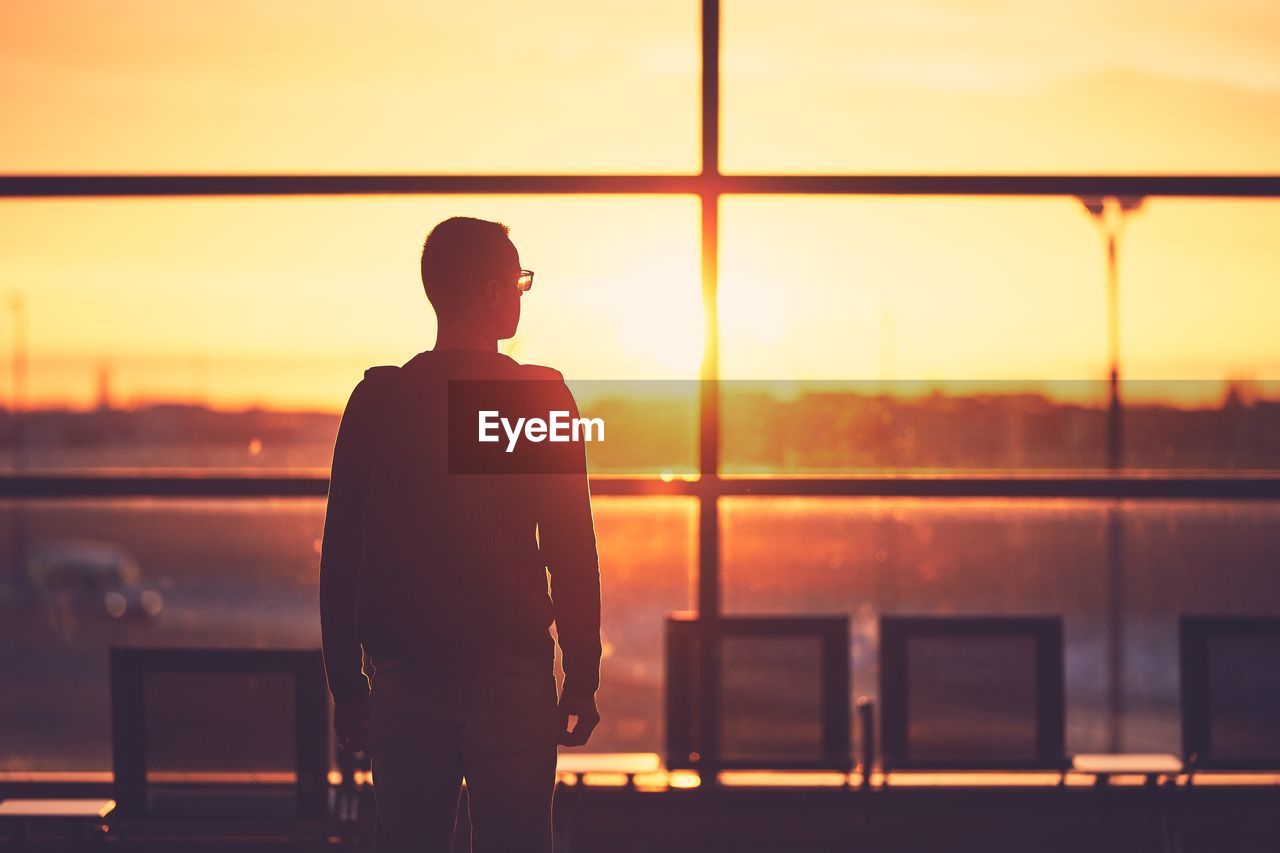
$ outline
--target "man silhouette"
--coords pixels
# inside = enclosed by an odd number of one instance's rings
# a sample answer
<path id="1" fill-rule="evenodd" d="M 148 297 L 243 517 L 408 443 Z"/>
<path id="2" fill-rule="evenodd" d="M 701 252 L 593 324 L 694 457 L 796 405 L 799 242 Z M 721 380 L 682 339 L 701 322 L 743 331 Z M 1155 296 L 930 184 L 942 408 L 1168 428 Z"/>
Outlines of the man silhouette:
<path id="1" fill-rule="evenodd" d="M 450 429 L 449 402 L 460 381 L 535 388 L 548 405 L 578 414 L 561 374 L 548 368 L 520 364 L 497 352 L 497 342 L 516 334 L 523 292 L 533 284 L 503 224 L 456 216 L 437 225 L 425 240 L 421 260 L 422 284 L 439 320 L 436 345 L 399 367 L 371 367 L 351 394 L 336 439 L 320 560 L 320 598 L 323 648 L 338 743 L 342 749 L 371 753 L 377 810 L 376 845 L 380 851 L 450 851 L 461 786 L 465 777 L 475 851 L 549 851 L 557 744 L 584 745 L 599 719 L 594 696 L 599 682 L 599 570 L 582 445 L 571 447 L 569 468 L 548 473 L 459 473 L 466 435 Z M 563 655 L 564 684 L 557 701 L 550 626 L 554 622 Z"/>

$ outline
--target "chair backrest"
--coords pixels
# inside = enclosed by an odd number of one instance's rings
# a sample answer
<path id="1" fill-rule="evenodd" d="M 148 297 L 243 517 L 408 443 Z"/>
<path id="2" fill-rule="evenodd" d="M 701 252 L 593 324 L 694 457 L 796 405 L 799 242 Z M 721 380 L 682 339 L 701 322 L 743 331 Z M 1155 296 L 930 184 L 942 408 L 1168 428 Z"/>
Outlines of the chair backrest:
<path id="1" fill-rule="evenodd" d="M 1065 766 L 1062 625 L 1059 617 L 973 617 L 883 616 L 880 622 L 880 686 L 882 763 L 885 769 L 964 769 L 981 770 L 1061 769 Z"/>
<path id="2" fill-rule="evenodd" d="M 1195 769 L 1280 769 L 1280 616 L 1183 616 L 1180 620 L 1180 678 L 1183 760 Z"/>
<path id="3" fill-rule="evenodd" d="M 328 705 L 321 653 L 317 650 L 111 648 L 110 652 L 114 775 L 119 814 L 124 817 L 179 817 L 218 816 L 322 818 L 327 809 Z"/>
<path id="4" fill-rule="evenodd" d="M 851 766 L 849 622 L 846 616 L 735 616 L 703 621 L 686 614 L 670 614 L 667 621 L 667 658 L 666 698 L 667 764 L 668 768 L 727 769 L 825 769 L 847 771 Z"/>

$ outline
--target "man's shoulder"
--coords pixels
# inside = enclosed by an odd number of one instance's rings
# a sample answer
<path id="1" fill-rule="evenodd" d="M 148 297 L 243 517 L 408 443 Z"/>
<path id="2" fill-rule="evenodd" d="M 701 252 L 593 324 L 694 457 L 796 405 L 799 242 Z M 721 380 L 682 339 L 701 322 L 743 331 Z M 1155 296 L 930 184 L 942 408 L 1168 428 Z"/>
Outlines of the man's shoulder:
<path id="1" fill-rule="evenodd" d="M 362 416 L 366 412 L 377 407 L 377 401 L 386 397 L 391 391 L 400 368 L 393 365 L 380 365 L 367 368 L 363 376 L 355 385 L 350 395 L 346 409 L 347 414 L 358 413 Z"/>
<path id="2" fill-rule="evenodd" d="M 364 380 L 371 382 L 376 383 L 395 376 L 401 368 L 397 365 L 380 365 L 367 368 L 364 373 Z"/>
<path id="3" fill-rule="evenodd" d="M 536 380 L 547 380 L 563 382 L 564 378 L 561 372 L 551 367 L 537 364 L 519 364 L 517 368 L 521 375 L 521 378 Z"/>
<path id="4" fill-rule="evenodd" d="M 532 364 L 523 364 L 518 367 L 520 381 L 533 383 L 529 387 L 535 390 L 537 397 L 544 400 L 548 405 L 561 406 L 574 404 L 573 395 L 560 371 L 548 366 Z"/>
<path id="5" fill-rule="evenodd" d="M 352 392 L 352 399 L 361 401 L 379 396 L 392 387 L 400 371 L 400 367 L 393 365 L 380 365 L 367 368 L 361 380 L 357 383 Z"/>
<path id="6" fill-rule="evenodd" d="M 377 398 L 394 393 L 402 385 L 400 378 L 403 374 L 405 381 L 413 382 L 405 366 L 389 365 L 379 365 L 366 368 L 363 378 L 357 383 L 352 396 L 358 399 Z M 478 375 L 472 374 L 468 378 L 475 379 L 511 380 L 553 382 L 567 393 L 564 376 L 560 371 L 549 366 L 534 364 L 522 364 L 508 358 L 505 364 L 495 372 L 485 371 Z"/>

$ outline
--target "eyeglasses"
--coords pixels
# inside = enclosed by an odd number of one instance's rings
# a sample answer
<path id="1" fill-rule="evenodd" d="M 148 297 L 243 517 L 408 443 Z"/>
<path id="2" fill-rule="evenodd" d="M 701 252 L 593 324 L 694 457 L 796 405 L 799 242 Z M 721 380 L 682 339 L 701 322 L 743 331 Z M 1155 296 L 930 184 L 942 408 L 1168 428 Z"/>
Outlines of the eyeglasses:
<path id="1" fill-rule="evenodd" d="M 520 292 L 527 292 L 532 288 L 533 284 L 534 272 L 530 270 L 521 270 L 518 277 L 516 285 Z"/>

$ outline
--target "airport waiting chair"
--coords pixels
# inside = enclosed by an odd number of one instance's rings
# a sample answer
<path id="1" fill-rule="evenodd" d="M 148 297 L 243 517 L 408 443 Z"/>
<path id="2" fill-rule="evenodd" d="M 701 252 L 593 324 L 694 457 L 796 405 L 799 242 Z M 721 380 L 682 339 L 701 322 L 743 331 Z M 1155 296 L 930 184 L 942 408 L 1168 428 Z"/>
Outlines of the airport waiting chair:
<path id="1" fill-rule="evenodd" d="M 669 769 L 696 769 L 709 774 L 721 769 L 850 771 L 851 763 L 850 724 L 850 649 L 848 616 L 732 616 L 703 621 L 688 613 L 669 614 L 666 628 L 666 763 Z"/>
<path id="2" fill-rule="evenodd" d="M 1183 615 L 1179 627 L 1182 740 L 1183 760 L 1190 771 L 1276 770 L 1280 769 L 1280 616 L 1211 616 Z"/>
<path id="3" fill-rule="evenodd" d="M 880 622 L 881 761 L 885 772 L 897 770 L 1065 770 L 1064 721 L 1064 680 L 1061 618 L 1053 617 L 971 617 L 883 616 Z"/>
<path id="4" fill-rule="evenodd" d="M 320 651 L 307 650 L 112 648 L 110 656 L 114 783 L 118 807 L 110 822 L 112 835 L 128 843 L 157 838 L 180 839 L 192 845 L 254 839 L 260 842 L 318 842 L 327 835 L 330 808 L 328 700 Z"/>

